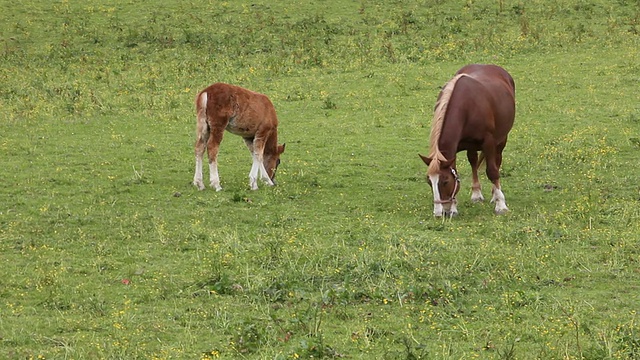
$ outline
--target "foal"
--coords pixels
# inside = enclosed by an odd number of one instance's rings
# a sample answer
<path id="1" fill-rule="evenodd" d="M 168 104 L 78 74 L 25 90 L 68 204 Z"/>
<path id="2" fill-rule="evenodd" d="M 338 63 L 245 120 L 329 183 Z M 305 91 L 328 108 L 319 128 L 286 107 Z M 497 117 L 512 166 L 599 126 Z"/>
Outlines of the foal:
<path id="1" fill-rule="evenodd" d="M 236 86 L 222 83 L 214 83 L 197 94 L 195 101 L 197 116 L 197 124 L 195 148 L 196 165 L 193 183 L 200 191 L 204 189 L 202 169 L 203 165 L 203 156 L 206 145 L 209 160 L 210 178 L 210 186 L 218 191 L 222 190 L 217 167 L 217 158 L 219 147 L 225 130 L 242 137 L 252 155 L 253 161 L 249 176 L 249 185 L 252 191 L 258 189 L 257 181 L 259 176 L 268 185 L 275 186 L 275 174 L 280 161 L 279 157 L 284 151 L 285 145 L 277 145 L 277 131 L 278 121 L 274 107 L 268 96 Z"/>

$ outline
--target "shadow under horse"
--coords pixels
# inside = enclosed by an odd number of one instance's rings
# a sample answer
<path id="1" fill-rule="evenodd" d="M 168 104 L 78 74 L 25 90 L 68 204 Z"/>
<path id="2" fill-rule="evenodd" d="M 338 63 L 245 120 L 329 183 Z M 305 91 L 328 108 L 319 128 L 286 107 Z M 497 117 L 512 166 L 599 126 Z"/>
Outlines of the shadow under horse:
<path id="1" fill-rule="evenodd" d="M 495 203 L 495 214 L 507 213 L 508 209 L 500 183 L 500 168 L 502 161 L 502 153 L 506 145 L 508 134 L 513 125 L 515 116 L 515 83 L 510 74 L 500 66 L 473 64 L 462 67 L 440 92 L 434 111 L 430 137 L 430 151 L 428 156 L 419 155 L 428 167 L 427 180 L 433 191 L 434 215 L 439 217 L 445 215 L 453 216 L 458 214 L 456 196 L 460 188 L 460 181 L 456 167 L 456 154 L 461 151 L 465 151 L 472 170 L 472 188 L 471 201 L 478 202 L 484 200 L 478 176 L 478 168 L 482 161 L 486 161 L 486 175 L 493 184 L 491 202 Z"/>

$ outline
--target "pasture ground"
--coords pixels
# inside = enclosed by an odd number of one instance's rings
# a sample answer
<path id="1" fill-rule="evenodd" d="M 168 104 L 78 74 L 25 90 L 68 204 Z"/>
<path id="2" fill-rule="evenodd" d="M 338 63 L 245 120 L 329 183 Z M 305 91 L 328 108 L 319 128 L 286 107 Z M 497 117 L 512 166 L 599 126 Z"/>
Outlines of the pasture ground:
<path id="1" fill-rule="evenodd" d="M 640 2 L 627 0 L 491 1 L 317 1 L 310 4 L 285 2 L 120 2 L 114 6 L 92 1 L 2 3 L 0 38 L 0 357 L 10 359 L 137 359 L 292 358 L 425 359 L 640 359 L 640 246 L 638 160 L 640 153 Z M 459 161 L 462 186 L 459 218 L 434 220 L 424 165 L 416 154 L 426 151 L 432 108 L 441 85 L 462 65 L 473 62 L 497 63 L 511 72 L 517 85 L 517 118 L 505 152 L 502 183 L 511 213 L 496 218 L 490 205 L 469 202 L 469 166 Z M 287 143 L 275 188 L 247 189 L 250 159 L 242 140 L 227 133 L 221 149 L 219 168 L 224 192 L 198 191 L 192 186 L 194 126 L 193 99 L 198 90 L 215 81 L 231 82 L 270 95 L 280 118 L 280 140 Z M 488 199 L 489 182 L 481 179 Z"/>

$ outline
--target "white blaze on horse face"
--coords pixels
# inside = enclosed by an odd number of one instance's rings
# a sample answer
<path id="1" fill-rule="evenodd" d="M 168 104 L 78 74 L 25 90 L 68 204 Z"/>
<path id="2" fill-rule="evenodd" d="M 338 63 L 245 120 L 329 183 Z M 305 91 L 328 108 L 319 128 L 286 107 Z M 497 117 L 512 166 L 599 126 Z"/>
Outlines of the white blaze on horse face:
<path id="1" fill-rule="evenodd" d="M 429 178 L 431 182 L 433 192 L 434 200 L 434 212 L 433 210 L 434 216 L 438 217 L 443 215 L 443 206 L 441 203 L 441 196 L 439 190 L 439 174 L 435 174 L 437 175 L 429 175 Z"/>
<path id="2" fill-rule="evenodd" d="M 492 189 L 492 197 L 491 202 L 495 202 L 495 213 L 498 214 L 503 214 L 507 212 L 508 210 L 506 203 L 505 197 L 503 193 L 500 188 L 499 188 L 494 185 Z"/>

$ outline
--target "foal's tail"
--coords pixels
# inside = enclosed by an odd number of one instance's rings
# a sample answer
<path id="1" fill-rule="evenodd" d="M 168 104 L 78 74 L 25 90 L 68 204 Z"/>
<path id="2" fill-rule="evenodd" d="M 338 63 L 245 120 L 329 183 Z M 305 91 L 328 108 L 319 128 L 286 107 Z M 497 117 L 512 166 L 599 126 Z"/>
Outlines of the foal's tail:
<path id="1" fill-rule="evenodd" d="M 207 94 L 204 90 L 196 96 L 195 102 L 197 118 L 197 138 L 200 139 L 201 137 L 205 138 L 209 131 L 209 126 L 208 124 L 206 111 L 208 98 Z"/>
<path id="2" fill-rule="evenodd" d="M 210 130 L 208 124 L 206 111 L 208 98 L 207 94 L 204 90 L 196 96 L 195 102 L 197 118 L 196 135 L 196 153 L 201 155 L 204 151 L 206 143 L 208 139 Z"/>

